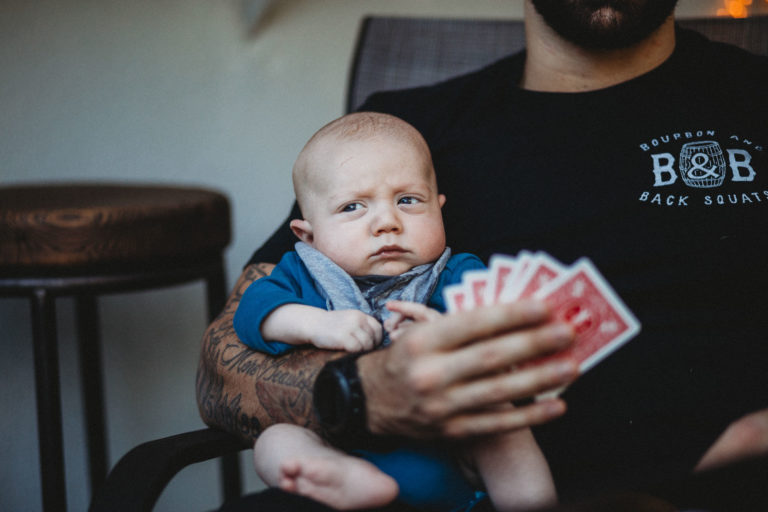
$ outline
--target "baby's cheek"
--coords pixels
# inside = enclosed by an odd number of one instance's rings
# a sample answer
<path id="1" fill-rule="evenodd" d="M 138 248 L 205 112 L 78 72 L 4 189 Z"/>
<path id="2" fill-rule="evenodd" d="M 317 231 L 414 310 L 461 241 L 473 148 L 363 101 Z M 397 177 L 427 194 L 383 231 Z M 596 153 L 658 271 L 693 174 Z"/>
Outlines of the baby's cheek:
<path id="1" fill-rule="evenodd" d="M 446 246 L 446 238 L 441 224 L 434 229 L 423 235 L 422 237 L 423 250 L 428 259 L 431 260 L 437 259 L 442 253 Z"/>

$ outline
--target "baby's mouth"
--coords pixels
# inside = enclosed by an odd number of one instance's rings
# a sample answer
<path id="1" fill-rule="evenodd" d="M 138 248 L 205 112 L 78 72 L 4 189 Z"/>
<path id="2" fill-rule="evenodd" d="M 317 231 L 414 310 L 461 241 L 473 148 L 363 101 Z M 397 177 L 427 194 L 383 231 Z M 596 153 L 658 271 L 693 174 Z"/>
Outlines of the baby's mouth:
<path id="1" fill-rule="evenodd" d="M 386 258 L 399 256 L 409 251 L 399 246 L 395 245 L 389 245 L 382 247 L 372 255 L 375 257 L 379 257 Z"/>

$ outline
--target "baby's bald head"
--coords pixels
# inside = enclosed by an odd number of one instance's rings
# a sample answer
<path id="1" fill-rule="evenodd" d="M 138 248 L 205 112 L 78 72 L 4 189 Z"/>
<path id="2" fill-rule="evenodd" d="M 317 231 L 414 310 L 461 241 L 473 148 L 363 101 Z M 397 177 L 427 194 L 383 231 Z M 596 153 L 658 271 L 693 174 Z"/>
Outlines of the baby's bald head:
<path id="1" fill-rule="evenodd" d="M 374 139 L 391 140 L 413 147 L 428 165 L 420 166 L 432 174 L 427 178 L 434 183 L 434 172 L 431 162 L 431 155 L 426 142 L 418 131 L 408 123 L 392 115 L 373 112 L 358 112 L 341 117 L 329 123 L 316 132 L 306 144 L 300 153 L 293 167 L 292 176 L 295 195 L 303 216 L 307 217 L 314 195 L 325 192 L 325 177 L 330 173 L 339 171 L 336 167 L 337 161 L 345 144 Z"/>

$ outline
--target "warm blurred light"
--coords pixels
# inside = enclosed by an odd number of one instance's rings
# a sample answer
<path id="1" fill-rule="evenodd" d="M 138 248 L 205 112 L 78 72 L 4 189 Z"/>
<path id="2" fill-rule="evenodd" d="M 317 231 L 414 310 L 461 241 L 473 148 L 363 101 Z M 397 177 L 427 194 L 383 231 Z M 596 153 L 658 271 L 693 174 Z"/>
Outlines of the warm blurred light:
<path id="1" fill-rule="evenodd" d="M 730 16 L 734 18 L 745 18 L 749 15 L 748 10 L 748 6 L 752 5 L 752 0 L 724 0 L 724 7 L 717 9 L 717 16 Z M 768 0 L 764 0 L 766 1 L 768 4 Z"/>

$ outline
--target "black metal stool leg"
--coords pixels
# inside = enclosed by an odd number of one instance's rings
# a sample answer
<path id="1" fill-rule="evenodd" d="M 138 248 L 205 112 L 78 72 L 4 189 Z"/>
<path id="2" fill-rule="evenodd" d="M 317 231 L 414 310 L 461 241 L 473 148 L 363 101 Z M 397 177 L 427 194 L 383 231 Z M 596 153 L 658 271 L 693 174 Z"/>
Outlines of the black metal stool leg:
<path id="1" fill-rule="evenodd" d="M 224 502 L 228 502 L 241 496 L 242 492 L 241 470 L 239 456 L 239 452 L 222 455 L 220 459 L 220 464 L 222 479 L 222 491 L 224 498 Z"/>
<path id="2" fill-rule="evenodd" d="M 64 457 L 57 340 L 55 310 L 55 299 L 44 289 L 37 289 L 31 299 L 36 386 L 39 448 L 39 453 L 43 500 L 43 509 L 50 512 L 66 511 L 66 493 L 64 471 Z"/>
<path id="3" fill-rule="evenodd" d="M 209 322 L 214 320 L 221 312 L 226 302 L 226 293 L 225 272 L 223 266 L 223 262 L 220 262 L 206 277 L 207 307 L 208 305 L 208 318 Z"/>
<path id="4" fill-rule="evenodd" d="M 225 502 L 238 497 L 242 494 L 242 478 L 239 457 L 238 453 L 231 453 L 225 455 L 220 458 L 220 462 L 222 481 L 222 491 Z M 213 321 L 219 314 L 223 308 L 226 301 L 226 293 L 225 274 L 223 266 L 223 261 L 221 261 L 216 269 L 206 279 L 208 309 L 209 321 Z"/>
<path id="5" fill-rule="evenodd" d="M 102 485 L 108 472 L 108 459 L 103 392 L 102 361 L 100 345 L 98 310 L 95 295 L 78 295 L 75 300 L 79 349 L 80 367 L 82 374 L 82 388 L 88 444 L 89 468 L 90 484 L 92 493 Z"/>

